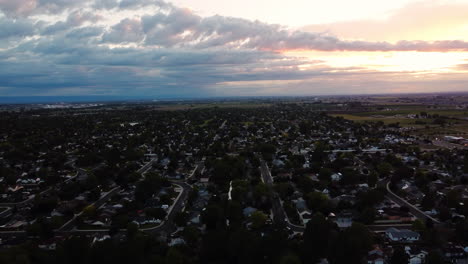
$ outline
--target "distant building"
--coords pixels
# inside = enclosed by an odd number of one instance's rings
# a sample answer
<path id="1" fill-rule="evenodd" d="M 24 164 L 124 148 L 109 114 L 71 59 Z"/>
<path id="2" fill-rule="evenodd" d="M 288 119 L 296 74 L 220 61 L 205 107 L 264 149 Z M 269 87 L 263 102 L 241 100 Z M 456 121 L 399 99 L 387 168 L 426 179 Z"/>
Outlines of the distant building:
<path id="1" fill-rule="evenodd" d="M 448 136 L 444 136 L 444 139 L 449 142 L 457 143 L 465 139 L 462 137 Z"/>

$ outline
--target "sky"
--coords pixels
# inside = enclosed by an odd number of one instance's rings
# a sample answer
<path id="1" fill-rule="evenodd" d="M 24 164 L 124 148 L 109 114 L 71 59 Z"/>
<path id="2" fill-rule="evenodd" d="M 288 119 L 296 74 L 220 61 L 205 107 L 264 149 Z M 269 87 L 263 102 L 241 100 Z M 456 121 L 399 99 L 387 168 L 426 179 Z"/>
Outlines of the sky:
<path id="1" fill-rule="evenodd" d="M 132 96 L 153 98 L 164 97 L 257 96 L 370 94 L 468 91 L 468 1 L 418 0 L 356 0 L 352 1 L 282 0 L 172 0 L 0 0 L 0 96 Z"/>

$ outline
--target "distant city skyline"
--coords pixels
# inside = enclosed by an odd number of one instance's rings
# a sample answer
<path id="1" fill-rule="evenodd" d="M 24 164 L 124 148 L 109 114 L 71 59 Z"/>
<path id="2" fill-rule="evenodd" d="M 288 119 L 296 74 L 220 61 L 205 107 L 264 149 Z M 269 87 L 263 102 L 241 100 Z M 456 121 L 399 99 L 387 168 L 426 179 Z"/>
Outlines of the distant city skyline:
<path id="1" fill-rule="evenodd" d="M 466 34 L 468 27 L 468 1 L 420 1 L 402 0 L 381 2 L 365 0 L 351 1 L 253 1 L 176 0 L 167 2 L 158 0 L 0 0 L 0 97 L 35 96 L 87 96 L 155 98 L 160 97 L 183 98 L 196 97 L 249 96 L 287 96 L 468 91 L 468 40 Z"/>

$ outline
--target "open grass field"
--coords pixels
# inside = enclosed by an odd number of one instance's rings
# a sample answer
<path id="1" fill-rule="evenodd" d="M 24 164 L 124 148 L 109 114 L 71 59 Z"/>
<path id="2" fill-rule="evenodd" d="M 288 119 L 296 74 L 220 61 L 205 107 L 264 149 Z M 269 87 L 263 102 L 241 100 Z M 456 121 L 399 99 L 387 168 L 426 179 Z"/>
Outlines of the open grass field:
<path id="1" fill-rule="evenodd" d="M 358 122 L 376 122 L 381 121 L 385 124 L 399 123 L 401 127 L 412 128 L 410 133 L 414 135 L 427 137 L 434 139 L 441 138 L 446 135 L 468 137 L 468 110 L 450 109 L 428 109 L 423 106 L 407 106 L 400 105 L 379 111 L 369 111 L 335 114 L 329 114 L 332 116 L 340 116 L 346 119 Z M 409 118 L 408 115 L 420 114 L 421 112 L 425 112 L 430 115 L 437 115 L 449 118 L 446 125 L 442 127 L 442 126 L 434 124 L 434 118 Z"/>
<path id="2" fill-rule="evenodd" d="M 428 109 L 421 107 L 408 108 L 406 107 L 402 108 L 389 110 L 375 111 L 369 112 L 353 113 L 353 115 L 362 116 L 371 116 L 375 115 L 388 116 L 400 115 L 419 114 L 422 112 L 426 112 L 428 114 L 432 115 L 437 114 L 441 116 L 456 117 L 460 118 L 467 117 L 468 119 L 468 111 L 466 110 L 446 109 L 448 110 L 440 109 Z"/>
<path id="3" fill-rule="evenodd" d="M 424 122 L 428 124 L 432 123 L 433 119 L 414 119 L 399 117 L 394 117 L 390 116 L 386 117 L 379 117 L 363 115 L 353 114 L 331 114 L 331 116 L 335 116 L 335 117 L 339 116 L 344 118 L 350 120 L 357 122 L 376 122 L 381 121 L 385 124 L 399 123 L 402 127 L 406 127 L 410 126 L 415 127 L 423 127 L 426 125 L 422 124 L 417 124 L 416 121 L 423 122 Z"/>

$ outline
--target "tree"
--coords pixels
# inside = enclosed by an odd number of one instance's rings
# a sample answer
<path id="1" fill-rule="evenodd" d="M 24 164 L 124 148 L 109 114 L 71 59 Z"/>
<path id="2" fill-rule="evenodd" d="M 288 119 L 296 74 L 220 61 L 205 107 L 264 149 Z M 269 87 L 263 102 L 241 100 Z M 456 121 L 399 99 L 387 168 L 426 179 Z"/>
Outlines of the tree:
<path id="1" fill-rule="evenodd" d="M 384 201 L 385 197 L 384 193 L 379 189 L 374 189 L 366 192 L 362 192 L 358 194 L 358 201 L 357 201 L 359 209 L 363 209 L 367 207 L 373 207 L 378 204 Z"/>
<path id="2" fill-rule="evenodd" d="M 244 218 L 242 207 L 237 201 L 230 201 L 227 207 L 227 218 L 229 221 L 231 226 L 232 225 L 239 226 L 241 225 Z"/>
<path id="3" fill-rule="evenodd" d="M 290 183 L 286 182 L 283 182 L 275 184 L 275 189 L 278 193 L 280 195 L 281 199 L 286 200 L 286 198 L 290 196 L 294 193 L 294 189 L 292 185 Z"/>
<path id="4" fill-rule="evenodd" d="M 307 206 L 311 209 L 315 211 L 318 211 L 323 213 L 328 214 L 328 213 L 330 206 L 329 200 L 327 196 L 319 192 L 312 192 L 306 195 L 306 200 Z"/>
<path id="5" fill-rule="evenodd" d="M 139 182 L 137 185 L 135 192 L 135 198 L 137 202 L 144 203 L 147 199 L 151 198 L 154 194 L 158 192 L 162 187 L 166 187 L 170 186 L 170 184 L 167 179 L 164 178 L 154 173 L 148 173 L 143 181 Z"/>
<path id="6" fill-rule="evenodd" d="M 182 235 L 184 239 L 188 244 L 192 246 L 196 246 L 198 241 L 200 238 L 201 234 L 199 229 L 193 226 L 188 226 L 183 230 Z"/>
<path id="7" fill-rule="evenodd" d="M 340 184 L 345 185 L 351 185 L 359 183 L 359 175 L 354 169 L 350 168 L 346 168 L 341 172 L 343 172 L 343 176 L 340 182 Z"/>
<path id="8" fill-rule="evenodd" d="M 381 162 L 377 167 L 377 170 L 381 177 L 387 177 L 389 176 L 392 169 L 392 167 L 389 163 L 385 162 Z"/>
<path id="9" fill-rule="evenodd" d="M 45 218 L 41 217 L 42 218 L 38 218 L 36 222 L 27 226 L 26 229 L 27 234 L 31 236 L 38 236 L 42 239 L 50 239 L 54 234 L 53 227 L 51 223 Z"/>
<path id="10" fill-rule="evenodd" d="M 207 229 L 215 229 L 216 227 L 221 225 L 224 221 L 223 211 L 221 207 L 216 204 L 212 203 L 206 207 L 206 210 L 202 212 L 201 217 L 203 223 L 206 224 Z"/>
<path id="11" fill-rule="evenodd" d="M 44 198 L 37 196 L 36 196 L 34 200 L 32 211 L 41 214 L 48 214 L 56 207 L 58 202 L 56 198 L 57 197 L 48 197 Z"/>
<path id="12" fill-rule="evenodd" d="M 84 186 L 86 190 L 91 190 L 96 188 L 99 184 L 98 178 L 93 174 L 91 174 L 86 178 Z"/>
<path id="13" fill-rule="evenodd" d="M 460 197 L 460 193 L 456 190 L 450 190 L 447 194 L 446 199 L 448 208 L 456 208 L 461 200 Z"/>
<path id="14" fill-rule="evenodd" d="M 438 252 L 436 251 L 430 251 L 428 255 L 426 256 L 424 264 L 441 264 L 445 263 L 443 256 Z"/>
<path id="15" fill-rule="evenodd" d="M 331 180 L 332 171 L 330 169 L 326 168 L 321 168 L 319 173 L 318 177 L 321 181 L 330 182 Z"/>
<path id="16" fill-rule="evenodd" d="M 138 226 L 134 223 L 129 223 L 127 226 L 127 236 L 129 239 L 134 238 L 138 231 Z"/>
<path id="17" fill-rule="evenodd" d="M 270 194 L 270 191 L 267 185 L 263 183 L 259 182 L 254 188 L 254 192 L 253 192 L 255 200 L 257 200 L 257 201 L 263 198 L 268 198 Z"/>
<path id="18" fill-rule="evenodd" d="M 333 223 L 326 219 L 324 215 L 320 213 L 315 213 L 312 217 L 306 226 L 304 233 L 304 241 L 302 251 L 302 259 L 304 263 L 312 263 L 319 259 L 327 256 L 333 237 Z"/>
<path id="19" fill-rule="evenodd" d="M 459 240 L 465 242 L 465 243 L 468 242 L 468 219 L 463 219 L 465 220 L 460 220 L 456 225 L 456 235 Z"/>
<path id="20" fill-rule="evenodd" d="M 424 232 L 426 230 L 426 226 L 424 222 L 419 219 L 418 219 L 414 221 L 412 225 L 412 229 L 418 232 Z"/>
<path id="21" fill-rule="evenodd" d="M 165 210 L 161 208 L 146 208 L 145 210 L 145 214 L 149 217 L 162 220 L 166 215 L 167 214 Z"/>
<path id="22" fill-rule="evenodd" d="M 373 171 L 369 174 L 368 179 L 368 183 L 369 187 L 375 187 L 378 181 L 378 174 L 374 171 Z"/>
<path id="23" fill-rule="evenodd" d="M 390 264 L 408 264 L 409 262 L 409 257 L 407 253 L 405 252 L 404 248 L 400 247 L 396 247 L 390 260 Z"/>
<path id="24" fill-rule="evenodd" d="M 185 259 L 184 255 L 176 248 L 175 247 L 171 247 L 168 251 L 167 255 L 166 256 L 166 263 L 171 264 L 183 264 L 186 262 Z"/>
<path id="25" fill-rule="evenodd" d="M 401 166 L 396 169 L 394 174 L 397 175 L 401 179 L 408 179 L 412 177 L 413 177 L 414 173 L 414 169 L 406 166 Z"/>
<path id="26" fill-rule="evenodd" d="M 433 209 L 435 205 L 435 200 L 436 198 L 434 192 L 430 192 L 426 193 L 421 202 L 421 207 L 424 209 L 422 210 L 428 211 Z"/>
<path id="27" fill-rule="evenodd" d="M 280 264 L 300 264 L 302 263 L 299 257 L 296 255 L 292 253 L 285 255 L 280 259 Z"/>
<path id="28" fill-rule="evenodd" d="M 185 212 L 177 212 L 175 216 L 174 217 L 174 222 L 177 226 L 182 227 L 182 226 L 186 226 L 188 219 L 188 214 Z"/>
<path id="29" fill-rule="evenodd" d="M 86 206 L 83 210 L 83 216 L 86 217 L 92 217 L 96 215 L 96 207 L 93 205 L 90 205 Z"/>
<path id="30" fill-rule="evenodd" d="M 372 224 L 375 220 L 376 213 L 374 208 L 370 207 L 368 207 L 364 209 L 361 214 L 361 219 L 364 224 Z"/>
<path id="31" fill-rule="evenodd" d="M 263 227 L 264 226 L 265 226 L 267 219 L 268 221 L 268 216 L 264 213 L 261 211 L 256 211 L 251 214 L 250 219 L 252 223 L 252 226 L 254 229 L 258 229 Z"/>
<path id="32" fill-rule="evenodd" d="M 332 254 L 329 257 L 332 261 L 333 264 L 344 263 L 362 263 L 369 250 L 372 248 L 373 241 L 370 232 L 367 227 L 361 224 L 357 223 L 353 223 L 351 227 L 346 229 L 340 233 L 338 237 L 334 241 Z"/>

